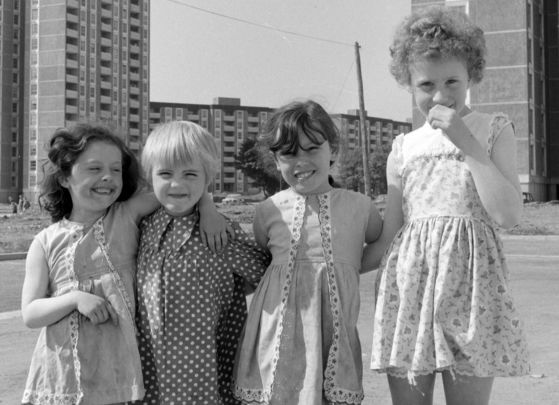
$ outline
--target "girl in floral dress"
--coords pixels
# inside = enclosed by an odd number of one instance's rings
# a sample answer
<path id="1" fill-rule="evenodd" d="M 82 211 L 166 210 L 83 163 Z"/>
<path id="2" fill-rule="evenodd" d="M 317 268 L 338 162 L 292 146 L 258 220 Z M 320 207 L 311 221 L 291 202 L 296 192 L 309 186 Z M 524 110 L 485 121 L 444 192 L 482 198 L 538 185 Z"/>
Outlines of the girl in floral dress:
<path id="1" fill-rule="evenodd" d="M 135 260 L 138 241 L 138 224 L 141 217 L 155 210 L 159 204 L 152 192 L 136 193 L 141 177 L 136 159 L 120 138 L 101 125 L 78 124 L 74 128 L 57 130 L 51 139 L 41 197 L 44 208 L 51 214 L 54 223 L 36 235 L 27 254 L 26 271 L 22 292 L 22 315 L 24 323 L 31 328 L 42 328 L 33 354 L 22 402 L 34 404 L 113 404 L 142 398 L 144 391 L 134 324 L 135 300 Z M 215 225 L 208 234 L 213 246 L 222 244 L 222 232 L 226 227 L 207 194 L 203 199 L 212 211 L 206 210 Z"/>
<path id="2" fill-rule="evenodd" d="M 162 207 L 142 221 L 138 265 L 138 301 L 137 322 L 139 334 L 139 344 L 146 394 L 142 404 L 195 404 L 200 405 L 237 404 L 231 393 L 232 370 L 238 339 L 246 317 L 246 305 L 243 279 L 255 286 L 269 263 L 267 252 L 259 247 L 235 224 L 236 235 L 219 254 L 214 254 L 205 247 L 200 234 L 197 206 L 219 167 L 217 146 L 212 135 L 196 124 L 184 121 L 161 124 L 149 135 L 142 154 L 142 164 L 156 196 Z"/>
<path id="3" fill-rule="evenodd" d="M 320 105 L 312 101 L 291 103 L 279 109 L 270 119 L 264 140 L 273 154 L 278 168 L 290 188 L 276 194 L 257 206 L 253 225 L 256 241 L 272 253 L 272 262 L 254 294 L 237 356 L 234 393 L 244 403 L 289 405 L 360 404 L 363 400 L 361 349 L 357 329 L 357 319 L 359 311 L 359 271 L 364 243 L 370 243 L 378 238 L 382 226 L 380 216 L 371 199 L 356 192 L 332 188 L 328 175 L 339 145 L 337 129 L 329 116 Z"/>
<path id="4" fill-rule="evenodd" d="M 454 404 L 488 404 L 494 376 L 520 376 L 529 372 L 526 342 L 507 283 L 508 273 L 501 241 L 494 226 L 511 227 L 517 223 L 521 210 L 520 188 L 516 168 L 515 136 L 513 126 L 505 115 L 474 112 L 465 104 L 468 88 L 481 80 L 484 65 L 485 44 L 482 30 L 471 23 L 465 15 L 445 8 L 435 7 L 415 12 L 402 23 L 392 45 L 392 72 L 398 82 L 412 90 L 419 111 L 427 118 L 425 124 L 416 131 L 396 137 L 387 165 L 388 197 L 383 230 L 379 243 L 366 248 L 363 264 L 365 268 L 376 267 L 387 245 L 392 242 L 380 265 L 377 303 L 374 322 L 371 368 L 386 372 L 394 404 L 431 404 L 435 374 L 441 371 L 447 402 Z"/>

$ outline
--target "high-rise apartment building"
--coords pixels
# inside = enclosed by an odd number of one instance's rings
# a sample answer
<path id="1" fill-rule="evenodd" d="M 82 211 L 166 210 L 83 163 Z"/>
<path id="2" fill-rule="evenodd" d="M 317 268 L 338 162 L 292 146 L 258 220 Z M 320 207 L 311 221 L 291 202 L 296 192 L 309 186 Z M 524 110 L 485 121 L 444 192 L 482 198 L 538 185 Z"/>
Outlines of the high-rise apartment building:
<path id="1" fill-rule="evenodd" d="M 232 98 L 216 97 L 213 104 L 193 104 L 158 102 L 150 102 L 150 129 L 159 123 L 175 120 L 186 120 L 194 122 L 203 127 L 213 134 L 217 142 L 220 155 L 221 167 L 209 190 L 216 193 L 243 193 L 250 192 L 253 187 L 251 179 L 246 177 L 235 165 L 236 156 L 240 151 L 242 143 L 248 138 L 254 138 L 261 132 L 273 109 L 268 107 L 242 106 L 240 98 Z M 379 145 L 390 145 L 394 136 L 411 131 L 411 123 L 394 121 L 380 118 L 367 117 L 366 126 L 369 151 L 373 152 Z M 351 150 L 361 146 L 361 140 L 359 134 L 359 116 L 357 111 L 353 110 L 345 114 L 336 114 L 330 115 L 340 131 L 343 149 Z"/>
<path id="2" fill-rule="evenodd" d="M 8 195 L 15 196 L 22 192 L 33 197 L 41 177 L 41 166 L 46 156 L 45 146 L 54 130 L 81 121 L 100 121 L 119 129 L 131 149 L 138 152 L 149 129 L 149 0 L 0 0 L 0 20 L 2 67 L 0 81 L 2 89 L 0 103 L 1 109 L 0 126 L 2 130 L 0 149 L 0 202 L 6 202 Z"/>
<path id="3" fill-rule="evenodd" d="M 469 94 L 469 101 L 473 109 L 483 112 L 505 112 L 515 124 L 517 142 L 517 165 L 523 191 L 531 193 L 536 200 L 546 200 L 559 199 L 559 96 L 559 18 L 557 1 L 529 0 L 412 0 L 412 10 L 436 4 L 456 7 L 467 13 L 472 21 L 484 30 L 488 50 L 486 70 L 482 82 L 472 88 Z M 415 107 L 413 116 L 414 126 L 420 125 L 424 119 Z"/>

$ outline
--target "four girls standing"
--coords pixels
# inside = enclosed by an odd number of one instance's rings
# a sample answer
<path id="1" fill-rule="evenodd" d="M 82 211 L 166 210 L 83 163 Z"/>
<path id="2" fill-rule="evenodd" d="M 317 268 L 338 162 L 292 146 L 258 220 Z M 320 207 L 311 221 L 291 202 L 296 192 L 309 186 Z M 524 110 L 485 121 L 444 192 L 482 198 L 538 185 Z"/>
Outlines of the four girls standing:
<path id="1" fill-rule="evenodd" d="M 38 235 L 30 248 L 22 300 L 24 321 L 31 326 L 44 326 L 33 360 L 23 402 L 110 403 L 143 399 L 144 403 L 237 403 L 233 396 L 247 404 L 357 404 L 363 401 L 361 351 L 357 329 L 360 271 L 380 266 L 373 335 L 372 368 L 387 373 L 393 404 L 431 404 L 435 374 L 441 372 L 448 404 L 488 404 L 494 376 L 525 375 L 529 370 L 526 342 L 507 284 L 508 272 L 496 226 L 510 227 L 518 221 L 521 205 L 515 163 L 514 127 L 505 115 L 474 112 L 465 104 L 469 87 L 482 79 L 485 57 L 484 33 L 463 15 L 439 6 L 415 12 L 400 25 L 391 48 L 392 72 L 398 82 L 409 89 L 426 121 L 421 128 L 396 138 L 387 163 L 388 197 L 384 225 L 371 200 L 357 193 L 331 187 L 328 174 L 339 148 L 338 132 L 327 113 L 313 101 L 291 103 L 277 110 L 269 122 L 264 139 L 288 187 L 257 206 L 254 222 L 255 246 L 235 224 L 237 238 L 216 255 L 204 249 L 197 208 L 218 164 L 212 136 L 194 124 L 183 122 L 162 125 L 149 137 L 141 160 L 156 196 L 134 197 L 138 176 L 136 163 L 118 139 L 101 132 L 69 148 L 70 135 L 60 131 L 53 139 L 49 156 L 58 172 L 50 176 L 49 209 L 56 223 Z M 138 262 L 137 311 L 134 304 L 135 253 L 139 219 L 155 210 L 160 203 L 162 207 L 143 220 Z M 256 284 L 264 271 L 245 320 L 244 281 Z M 134 314 L 137 320 L 139 349 L 136 344 Z M 273 259 L 266 272 L 267 251 Z"/>

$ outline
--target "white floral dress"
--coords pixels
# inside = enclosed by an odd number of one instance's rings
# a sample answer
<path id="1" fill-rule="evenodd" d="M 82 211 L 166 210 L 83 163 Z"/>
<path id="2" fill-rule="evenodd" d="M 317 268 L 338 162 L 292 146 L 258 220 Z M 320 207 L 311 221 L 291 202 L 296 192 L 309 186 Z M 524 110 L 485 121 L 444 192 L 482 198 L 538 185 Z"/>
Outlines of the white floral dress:
<path id="1" fill-rule="evenodd" d="M 521 324 L 507 285 L 508 273 L 502 245 L 491 218 L 484 208 L 462 154 L 441 132 L 426 124 L 417 130 L 395 138 L 392 152 L 395 156 L 402 183 L 404 224 L 392 243 L 381 263 L 378 295 L 374 323 L 371 368 L 400 377 L 413 377 L 447 369 L 460 374 L 482 377 L 497 376 L 515 376 L 527 374 L 529 370 L 527 347 Z M 478 141 L 486 143 L 489 156 L 498 136 L 514 136 L 511 123 L 505 116 L 472 112 L 463 119 Z"/>
<path id="2" fill-rule="evenodd" d="M 325 194 L 302 196 L 291 190 L 283 190 L 257 206 L 254 226 L 269 238 L 268 247 L 272 255 L 272 262 L 254 294 L 238 352 L 235 368 L 235 395 L 246 403 L 319 405 L 327 403 L 360 404 L 363 398 L 361 349 L 357 329 L 357 319 L 359 311 L 359 269 L 368 221 L 373 202 L 365 195 L 345 190 L 333 189 Z"/>

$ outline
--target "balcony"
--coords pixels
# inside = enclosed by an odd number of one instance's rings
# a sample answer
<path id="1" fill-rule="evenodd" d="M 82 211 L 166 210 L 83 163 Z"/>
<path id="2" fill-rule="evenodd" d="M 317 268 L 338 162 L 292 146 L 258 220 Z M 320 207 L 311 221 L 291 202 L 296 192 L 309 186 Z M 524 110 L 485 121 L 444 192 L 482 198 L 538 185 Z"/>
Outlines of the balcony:
<path id="1" fill-rule="evenodd" d="M 101 8 L 101 17 L 104 18 L 112 18 L 112 11 L 105 8 Z"/>
<path id="2" fill-rule="evenodd" d="M 101 66 L 100 69 L 100 73 L 103 75 L 110 75 L 112 74 L 112 70 L 110 68 Z"/>
<path id="3" fill-rule="evenodd" d="M 75 60 L 71 60 L 73 59 L 66 58 L 66 67 L 68 68 L 77 69 L 78 67 L 78 62 Z"/>
<path id="4" fill-rule="evenodd" d="M 103 104 L 111 104 L 112 102 L 112 101 L 111 97 L 105 96 L 100 96 L 100 103 Z"/>
<path id="5" fill-rule="evenodd" d="M 67 22 L 74 24 L 79 24 L 79 18 L 77 14 L 69 13 L 67 13 L 66 18 Z"/>
<path id="6" fill-rule="evenodd" d="M 139 14 L 141 10 L 140 9 L 139 5 L 130 3 L 129 9 L 130 7 L 130 12 Z"/>
<path id="7" fill-rule="evenodd" d="M 68 104 L 65 106 L 66 112 L 66 114 L 76 114 L 78 113 L 78 109 L 77 106 L 69 105 Z"/>
<path id="8" fill-rule="evenodd" d="M 76 84 L 78 83 L 78 79 L 77 75 L 71 74 L 67 72 L 66 77 L 66 82 L 68 83 L 72 83 Z"/>
<path id="9" fill-rule="evenodd" d="M 78 95 L 78 92 L 75 90 L 66 89 L 66 98 L 69 99 L 73 99 L 73 100 L 77 99 Z"/>
<path id="10" fill-rule="evenodd" d="M 111 113 L 109 111 L 101 110 L 98 115 L 102 119 L 111 119 Z"/>
<path id="11" fill-rule="evenodd" d="M 66 35 L 70 38 L 78 38 L 78 31 L 75 29 L 70 28 L 66 28 Z"/>
<path id="12" fill-rule="evenodd" d="M 66 47 L 66 52 L 69 53 L 77 55 L 78 53 L 78 47 L 76 45 L 68 44 L 67 42 Z"/>

